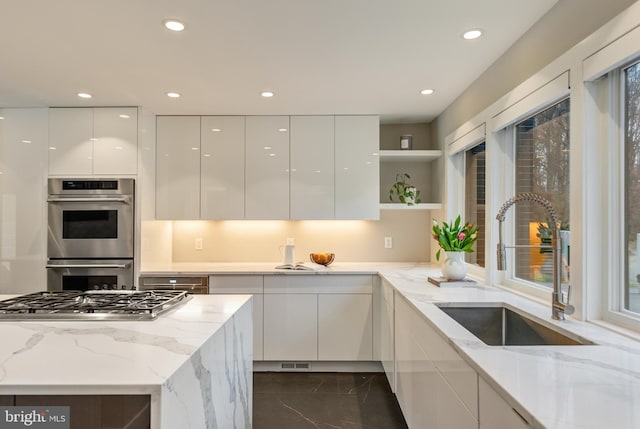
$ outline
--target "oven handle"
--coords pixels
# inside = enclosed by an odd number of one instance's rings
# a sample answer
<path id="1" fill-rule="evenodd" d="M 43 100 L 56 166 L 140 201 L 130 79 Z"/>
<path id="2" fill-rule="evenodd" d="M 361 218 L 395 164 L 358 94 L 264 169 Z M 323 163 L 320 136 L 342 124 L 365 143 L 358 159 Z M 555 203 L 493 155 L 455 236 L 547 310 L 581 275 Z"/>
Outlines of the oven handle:
<path id="1" fill-rule="evenodd" d="M 48 198 L 46 202 L 90 202 L 88 203 L 95 202 L 115 202 L 130 203 L 130 198 L 123 198 L 125 197 L 117 198 L 112 198 L 100 197 L 98 198 Z"/>
<path id="2" fill-rule="evenodd" d="M 63 269 L 72 268 L 70 269 L 77 268 L 105 268 L 124 269 L 128 269 L 131 263 L 126 263 L 124 264 L 63 264 L 58 265 L 52 264 L 47 264 L 46 267 L 48 269 Z"/>

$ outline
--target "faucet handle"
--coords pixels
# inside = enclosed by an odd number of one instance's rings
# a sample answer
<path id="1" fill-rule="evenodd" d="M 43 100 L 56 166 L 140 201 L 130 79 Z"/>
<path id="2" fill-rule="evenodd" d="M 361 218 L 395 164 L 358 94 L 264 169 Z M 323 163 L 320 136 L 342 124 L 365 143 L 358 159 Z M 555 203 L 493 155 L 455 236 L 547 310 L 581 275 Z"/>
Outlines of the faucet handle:
<path id="1" fill-rule="evenodd" d="M 561 294 L 560 298 L 562 302 L 562 303 L 567 304 L 570 302 L 571 298 L 572 285 L 569 283 L 565 284 L 561 284 Z M 563 290 L 565 285 L 566 285 L 566 292 Z M 566 294 L 566 301 L 565 298 L 565 292 Z"/>

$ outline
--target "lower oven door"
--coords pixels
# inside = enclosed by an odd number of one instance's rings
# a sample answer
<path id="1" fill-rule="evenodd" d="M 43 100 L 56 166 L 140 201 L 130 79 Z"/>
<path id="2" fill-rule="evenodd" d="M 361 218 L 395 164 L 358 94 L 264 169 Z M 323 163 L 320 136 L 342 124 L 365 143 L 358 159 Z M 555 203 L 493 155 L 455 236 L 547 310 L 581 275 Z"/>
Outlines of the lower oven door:
<path id="1" fill-rule="evenodd" d="M 135 290 L 134 281 L 133 259 L 80 260 L 74 259 L 66 260 L 49 260 L 46 266 L 47 270 L 47 290 L 52 291 L 75 290 L 85 291 L 90 290 Z"/>

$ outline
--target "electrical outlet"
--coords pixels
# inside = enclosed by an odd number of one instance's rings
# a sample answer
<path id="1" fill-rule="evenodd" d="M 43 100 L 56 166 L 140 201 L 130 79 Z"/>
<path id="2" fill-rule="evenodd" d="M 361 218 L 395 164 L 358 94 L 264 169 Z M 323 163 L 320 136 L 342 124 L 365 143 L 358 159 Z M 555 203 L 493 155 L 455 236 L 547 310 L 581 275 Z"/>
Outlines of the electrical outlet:
<path id="1" fill-rule="evenodd" d="M 384 240 L 384 246 L 386 249 L 390 249 L 394 246 L 393 245 L 392 237 L 385 237 Z"/>
<path id="2" fill-rule="evenodd" d="M 203 239 L 201 238 L 196 238 L 195 241 L 195 250 L 203 250 Z"/>

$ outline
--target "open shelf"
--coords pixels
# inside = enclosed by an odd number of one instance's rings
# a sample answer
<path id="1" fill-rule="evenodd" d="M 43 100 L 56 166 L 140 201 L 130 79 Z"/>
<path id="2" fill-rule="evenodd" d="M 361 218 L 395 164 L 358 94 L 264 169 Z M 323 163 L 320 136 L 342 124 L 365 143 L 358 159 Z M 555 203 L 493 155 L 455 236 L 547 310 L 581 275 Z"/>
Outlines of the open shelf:
<path id="1" fill-rule="evenodd" d="M 399 203 L 380 203 L 380 210 L 433 210 L 442 208 L 442 203 L 422 203 L 409 206 L 405 204 Z"/>
<path id="2" fill-rule="evenodd" d="M 442 150 L 379 150 L 380 161 L 396 161 L 400 162 L 409 161 L 431 161 L 439 158 L 442 154 Z"/>

